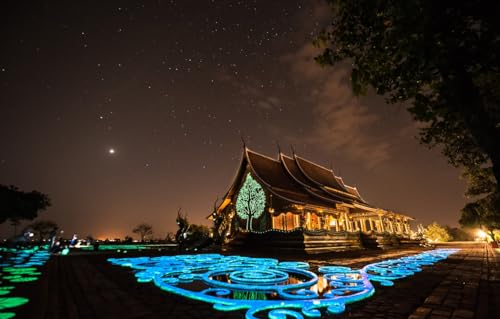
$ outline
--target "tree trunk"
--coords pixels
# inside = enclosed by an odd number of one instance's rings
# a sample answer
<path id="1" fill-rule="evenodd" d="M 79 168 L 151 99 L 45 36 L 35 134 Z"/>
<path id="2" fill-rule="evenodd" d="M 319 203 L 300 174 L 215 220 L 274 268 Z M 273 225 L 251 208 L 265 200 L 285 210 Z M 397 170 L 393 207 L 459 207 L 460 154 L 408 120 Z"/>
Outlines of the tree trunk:
<path id="1" fill-rule="evenodd" d="M 253 214 L 250 203 L 251 203 L 251 199 L 249 195 L 248 197 L 247 204 L 248 213 L 247 211 L 247 231 L 250 230 L 251 230 L 251 217 Z"/>

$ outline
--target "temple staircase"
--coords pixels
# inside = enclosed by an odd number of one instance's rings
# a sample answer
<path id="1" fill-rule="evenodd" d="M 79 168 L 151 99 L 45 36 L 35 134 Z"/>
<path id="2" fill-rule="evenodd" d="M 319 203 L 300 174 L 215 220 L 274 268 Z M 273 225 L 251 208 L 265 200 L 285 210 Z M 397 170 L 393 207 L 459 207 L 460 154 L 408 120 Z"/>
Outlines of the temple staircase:
<path id="1" fill-rule="evenodd" d="M 378 236 L 374 233 L 367 233 L 361 232 L 361 233 L 360 237 L 362 246 L 367 249 L 378 249 L 382 248 L 379 246 L 378 240 Z"/>

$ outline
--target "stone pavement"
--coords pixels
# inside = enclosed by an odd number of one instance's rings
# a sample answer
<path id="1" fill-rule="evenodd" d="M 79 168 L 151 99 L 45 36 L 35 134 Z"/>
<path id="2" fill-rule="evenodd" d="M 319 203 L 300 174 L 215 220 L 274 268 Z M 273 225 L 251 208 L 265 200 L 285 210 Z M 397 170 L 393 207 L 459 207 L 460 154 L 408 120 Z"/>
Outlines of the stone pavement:
<path id="1" fill-rule="evenodd" d="M 376 292 L 373 297 L 357 304 L 349 305 L 346 311 L 340 318 L 386 318 L 395 319 L 399 318 L 420 319 L 481 319 L 500 318 L 500 274 L 498 266 L 499 256 L 489 246 L 479 245 L 472 247 L 468 245 L 460 247 L 460 251 L 450 256 L 445 260 L 437 263 L 410 277 L 396 281 L 394 287 L 383 287 L 375 283 Z"/>
<path id="2" fill-rule="evenodd" d="M 500 318 L 500 272 L 498 267 L 500 259 L 497 253 L 490 246 L 486 246 L 482 249 L 471 250 L 466 249 L 455 255 L 449 257 L 449 262 L 444 264 L 446 268 L 443 280 L 436 286 L 425 300 L 422 305 L 413 312 L 409 319 L 447 319 Z"/>
<path id="3" fill-rule="evenodd" d="M 168 294 L 149 283 L 143 284 L 138 283 L 129 269 L 113 266 L 106 261 L 107 255 L 91 255 L 56 256 L 49 261 L 38 285 L 30 292 L 31 300 L 28 304 L 18 309 L 16 318 L 51 319 L 67 318 L 84 319 L 96 318 L 145 319 L 170 318 L 244 318 L 245 311 L 221 312 L 213 310 L 211 305 Z M 369 318 L 454 319 L 463 319 L 470 318 L 479 319 L 500 318 L 500 278 L 498 253 L 483 245 L 471 246 L 467 245 L 459 252 L 411 277 L 396 281 L 394 286 L 385 288 L 375 283 L 376 293 L 369 299 L 347 306 L 346 312 L 338 316 L 325 316 L 325 318 Z M 326 263 L 348 265 L 356 268 L 381 259 L 396 258 L 402 255 L 418 253 L 418 250 L 394 250 L 378 253 L 371 253 L 355 258 L 346 256 L 333 259 L 316 257 L 309 260 L 314 266 Z"/>

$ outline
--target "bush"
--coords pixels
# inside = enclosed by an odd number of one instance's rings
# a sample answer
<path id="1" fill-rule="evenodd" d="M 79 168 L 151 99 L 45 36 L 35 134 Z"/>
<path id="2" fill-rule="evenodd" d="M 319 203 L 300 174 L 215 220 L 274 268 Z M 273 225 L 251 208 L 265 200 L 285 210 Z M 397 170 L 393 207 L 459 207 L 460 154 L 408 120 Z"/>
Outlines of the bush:
<path id="1" fill-rule="evenodd" d="M 446 228 L 445 228 L 441 226 L 435 222 L 433 222 L 433 223 L 427 226 L 424 231 L 424 238 L 432 242 L 447 242 L 451 240 L 452 239 Z"/>

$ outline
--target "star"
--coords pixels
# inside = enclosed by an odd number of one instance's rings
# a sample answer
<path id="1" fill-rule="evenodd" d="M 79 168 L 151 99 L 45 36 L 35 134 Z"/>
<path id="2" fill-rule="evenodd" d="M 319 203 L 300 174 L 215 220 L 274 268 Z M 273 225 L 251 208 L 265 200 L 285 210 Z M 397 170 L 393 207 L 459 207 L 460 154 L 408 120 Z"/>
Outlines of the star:
<path id="1" fill-rule="evenodd" d="M 113 148 L 109 148 L 108 150 L 108 154 L 110 155 L 114 155 L 116 152 L 117 151 Z"/>

